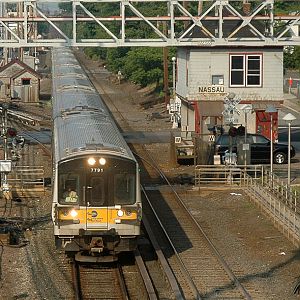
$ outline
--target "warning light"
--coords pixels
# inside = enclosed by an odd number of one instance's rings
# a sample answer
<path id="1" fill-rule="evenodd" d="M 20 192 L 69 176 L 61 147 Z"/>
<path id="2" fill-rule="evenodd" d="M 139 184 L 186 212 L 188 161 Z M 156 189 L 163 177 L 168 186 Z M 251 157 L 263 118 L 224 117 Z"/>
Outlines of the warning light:
<path id="1" fill-rule="evenodd" d="M 17 134 L 17 130 L 14 128 L 7 128 L 7 132 L 6 133 L 8 137 L 15 137 Z"/>
<path id="2" fill-rule="evenodd" d="M 238 131 L 236 127 L 230 127 L 229 131 L 228 132 L 229 136 L 234 137 L 237 135 Z"/>

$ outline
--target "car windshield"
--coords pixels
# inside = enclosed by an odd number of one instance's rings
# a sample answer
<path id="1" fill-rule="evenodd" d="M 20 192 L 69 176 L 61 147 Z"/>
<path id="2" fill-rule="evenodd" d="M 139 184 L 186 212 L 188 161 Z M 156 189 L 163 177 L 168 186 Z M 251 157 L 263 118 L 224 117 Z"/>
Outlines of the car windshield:
<path id="1" fill-rule="evenodd" d="M 251 144 L 255 143 L 259 143 L 264 144 L 268 143 L 268 139 L 262 136 L 258 136 L 249 134 L 247 136 L 247 143 Z M 215 144 L 223 146 L 228 146 L 230 142 L 230 136 L 228 135 L 221 135 Z M 238 136 L 232 137 L 232 145 L 236 145 L 245 141 L 245 136 L 243 135 Z"/>
<path id="2" fill-rule="evenodd" d="M 260 144 L 268 144 L 269 142 L 270 141 L 266 138 L 262 136 L 255 135 L 251 138 L 253 138 L 253 143 Z"/>

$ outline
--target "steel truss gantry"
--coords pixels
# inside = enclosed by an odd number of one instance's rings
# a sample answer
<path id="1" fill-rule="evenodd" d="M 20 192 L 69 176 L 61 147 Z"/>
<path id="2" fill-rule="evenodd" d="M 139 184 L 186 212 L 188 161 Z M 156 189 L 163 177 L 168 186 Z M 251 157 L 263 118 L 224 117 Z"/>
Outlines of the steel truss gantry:
<path id="1" fill-rule="evenodd" d="M 61 0 L 1 0 L 0 7 L 0 47 L 37 47 L 41 46 L 54 47 L 65 45 L 76 46 L 118 47 L 125 46 L 151 46 L 155 47 L 176 46 L 200 46 L 204 47 L 225 46 L 279 46 L 300 45 L 299 34 L 295 33 L 294 28 L 300 27 L 300 11 L 292 12 L 288 15 L 276 15 L 274 5 L 276 0 L 186 0 L 182 1 L 172 0 Z M 147 9 L 150 3 L 157 3 L 165 13 L 163 16 L 151 15 Z M 97 37 L 87 37 L 82 34 L 88 30 L 98 31 Z M 138 24 L 142 28 L 141 37 L 131 33 Z M 68 9 L 58 9 L 59 4 L 69 5 Z M 108 15 L 107 11 L 117 11 L 116 15 Z M 45 27 L 48 27 L 49 33 L 44 35 Z M 55 14 L 52 8 L 57 7 Z M 111 10 L 106 8 L 111 5 Z"/>

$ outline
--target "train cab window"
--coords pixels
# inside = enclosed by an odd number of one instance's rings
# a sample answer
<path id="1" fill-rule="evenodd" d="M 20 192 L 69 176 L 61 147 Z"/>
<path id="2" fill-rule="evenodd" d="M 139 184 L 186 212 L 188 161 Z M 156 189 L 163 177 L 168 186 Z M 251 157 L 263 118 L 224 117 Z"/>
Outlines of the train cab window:
<path id="1" fill-rule="evenodd" d="M 79 188 L 79 180 L 78 176 L 71 175 L 73 176 L 71 177 L 70 178 L 70 174 L 64 174 L 60 176 L 59 181 L 59 203 L 64 204 L 78 204 L 78 203 L 80 199 L 78 186 Z"/>
<path id="2" fill-rule="evenodd" d="M 96 206 L 105 204 L 105 195 L 104 182 L 103 178 L 98 177 L 94 177 L 90 179 L 90 185 L 91 183 L 90 190 L 90 201 L 91 205 Z"/>
<path id="3" fill-rule="evenodd" d="M 135 202 L 135 176 L 132 174 L 116 174 L 114 177 L 114 204 L 134 204 Z"/>

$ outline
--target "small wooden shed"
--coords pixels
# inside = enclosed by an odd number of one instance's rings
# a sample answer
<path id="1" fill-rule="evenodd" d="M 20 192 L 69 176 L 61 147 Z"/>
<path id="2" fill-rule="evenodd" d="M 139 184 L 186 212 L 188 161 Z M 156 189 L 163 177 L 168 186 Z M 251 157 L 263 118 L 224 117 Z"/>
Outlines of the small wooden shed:
<path id="1" fill-rule="evenodd" d="M 34 103 L 39 102 L 40 83 L 41 75 L 29 66 L 24 63 L 18 59 L 11 60 L 12 61 L 0 68 L 0 99 L 4 100 L 13 99 L 17 100 L 18 99 L 23 102 L 29 102 Z"/>

